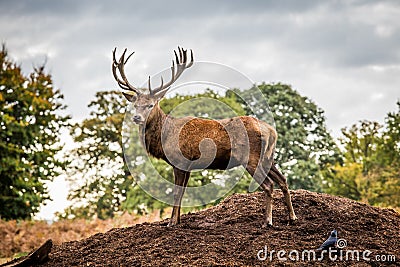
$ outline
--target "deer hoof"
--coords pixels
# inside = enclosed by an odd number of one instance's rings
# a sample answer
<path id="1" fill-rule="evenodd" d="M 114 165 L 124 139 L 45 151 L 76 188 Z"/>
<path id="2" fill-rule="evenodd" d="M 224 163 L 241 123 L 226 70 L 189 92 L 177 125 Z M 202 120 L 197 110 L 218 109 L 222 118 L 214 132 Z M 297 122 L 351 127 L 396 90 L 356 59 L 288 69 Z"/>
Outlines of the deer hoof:
<path id="1" fill-rule="evenodd" d="M 288 225 L 294 225 L 298 222 L 298 218 L 295 216 L 294 218 L 290 218 L 288 222 Z"/>
<path id="2" fill-rule="evenodd" d="M 262 226 L 263 229 L 272 228 L 273 228 L 273 227 L 272 223 L 263 223 Z"/>
<path id="3" fill-rule="evenodd" d="M 178 222 L 176 222 L 172 220 L 168 223 L 167 227 L 172 227 L 177 225 L 178 224 L 180 223 Z"/>

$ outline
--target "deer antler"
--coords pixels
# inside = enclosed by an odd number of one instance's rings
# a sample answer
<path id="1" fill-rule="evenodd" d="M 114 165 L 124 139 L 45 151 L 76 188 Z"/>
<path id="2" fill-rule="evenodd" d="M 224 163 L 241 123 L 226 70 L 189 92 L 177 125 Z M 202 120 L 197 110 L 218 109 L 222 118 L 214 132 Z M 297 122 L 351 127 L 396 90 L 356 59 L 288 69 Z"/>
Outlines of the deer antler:
<path id="1" fill-rule="evenodd" d="M 125 90 L 133 92 L 138 95 L 142 94 L 141 93 L 138 89 L 130 84 L 125 74 L 124 67 L 125 65 L 129 59 L 134 53 L 133 51 L 125 60 L 125 55 L 127 51 L 127 49 L 125 49 L 118 62 L 116 59 L 116 47 L 113 51 L 113 58 L 112 71 L 115 79 L 120 87 Z M 117 68 L 119 71 L 119 73 L 122 79 L 122 81 L 117 74 Z"/>
<path id="2" fill-rule="evenodd" d="M 175 49 L 174 51 L 175 57 L 175 63 L 172 59 L 171 74 L 171 80 L 168 82 L 164 84 L 163 82 L 163 78 L 161 76 L 161 85 L 155 89 L 151 89 L 150 78 L 149 76 L 148 84 L 148 88 L 151 95 L 159 94 L 159 93 L 168 91 L 171 85 L 180 77 L 184 70 L 192 66 L 194 61 L 193 56 L 193 52 L 194 51 L 190 50 L 191 60 L 188 64 L 187 61 L 187 50 L 183 49 L 178 46 L 178 48 L 179 58 Z M 176 71 L 175 68 L 175 64 L 176 62 Z"/>

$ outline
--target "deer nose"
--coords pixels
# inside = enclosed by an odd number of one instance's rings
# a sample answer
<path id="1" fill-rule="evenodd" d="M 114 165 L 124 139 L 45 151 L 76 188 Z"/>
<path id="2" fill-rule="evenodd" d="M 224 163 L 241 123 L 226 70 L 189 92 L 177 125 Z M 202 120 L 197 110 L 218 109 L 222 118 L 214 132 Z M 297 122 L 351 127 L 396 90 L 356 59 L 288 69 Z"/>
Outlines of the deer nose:
<path id="1" fill-rule="evenodd" d="M 134 121 L 141 121 L 141 116 L 137 115 L 136 114 L 133 118 Z"/>

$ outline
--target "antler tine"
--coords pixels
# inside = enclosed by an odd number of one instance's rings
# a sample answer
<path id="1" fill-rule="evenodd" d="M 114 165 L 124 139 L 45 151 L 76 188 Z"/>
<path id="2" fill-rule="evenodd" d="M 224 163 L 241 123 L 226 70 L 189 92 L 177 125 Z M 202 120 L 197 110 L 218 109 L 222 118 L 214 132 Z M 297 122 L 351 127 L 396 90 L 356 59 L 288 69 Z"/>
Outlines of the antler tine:
<path id="1" fill-rule="evenodd" d="M 119 78 L 116 72 L 116 68 L 117 68 L 119 64 L 117 60 L 116 59 L 116 48 L 117 50 L 116 46 L 113 51 L 113 59 L 112 70 L 115 78 L 119 84 L 122 83 L 122 84 L 125 83 L 121 80 Z"/>
<path id="2" fill-rule="evenodd" d="M 175 57 L 175 61 L 178 66 L 180 61 L 176 52 L 176 50 L 174 50 Z M 179 50 L 179 47 L 178 48 Z"/>
<path id="3" fill-rule="evenodd" d="M 184 62 L 183 58 L 185 58 L 183 56 L 184 52 L 183 48 L 181 48 L 178 46 L 180 61 L 180 63 L 183 63 Z"/>
<path id="4" fill-rule="evenodd" d="M 152 92 L 151 85 L 151 78 L 149 75 L 148 82 L 148 89 L 151 95 Z"/>
<path id="5" fill-rule="evenodd" d="M 115 79 L 120 87 L 125 90 L 131 91 L 139 95 L 141 93 L 140 92 L 137 88 L 130 84 L 125 74 L 124 69 L 125 64 L 127 63 L 129 59 L 134 53 L 133 51 L 125 60 L 125 56 L 127 51 L 127 49 L 125 49 L 120 58 L 118 62 L 116 59 L 116 47 L 113 51 L 113 58 L 112 71 Z M 122 79 L 122 81 L 119 77 L 117 73 L 117 68 Z"/>
<path id="6" fill-rule="evenodd" d="M 118 67 L 121 77 L 123 80 L 126 86 L 130 88 L 133 91 L 138 92 L 136 88 L 130 84 L 125 74 L 125 72 L 124 67 L 127 61 L 131 56 L 134 52 L 128 56 L 127 60 L 125 60 L 125 55 L 127 51 L 127 49 L 125 49 L 122 55 L 118 64 Z"/>
<path id="7" fill-rule="evenodd" d="M 187 61 L 187 50 L 182 49 L 183 53 L 183 62 L 186 63 Z"/>
<path id="8" fill-rule="evenodd" d="M 171 75 L 171 76 L 172 81 L 175 77 L 175 63 L 172 59 Z"/>
<path id="9" fill-rule="evenodd" d="M 190 63 L 185 67 L 188 68 L 192 66 L 194 62 L 193 53 L 192 49 L 190 50 L 191 54 L 191 59 Z"/>
<path id="10" fill-rule="evenodd" d="M 113 59 L 112 70 L 114 77 L 121 88 L 126 89 L 123 84 L 124 82 L 121 80 L 119 78 L 116 72 L 116 69 L 118 65 L 118 63 L 116 59 L 116 47 L 113 51 Z"/>
<path id="11" fill-rule="evenodd" d="M 162 89 L 163 85 L 163 77 L 161 75 L 161 84 L 160 86 Z"/>
<path id="12" fill-rule="evenodd" d="M 132 52 L 127 58 L 124 63 L 124 65 L 127 63 L 129 59 L 135 52 Z M 125 50 L 126 50 L 126 49 L 125 48 Z"/>
<path id="13" fill-rule="evenodd" d="M 168 90 L 173 83 L 180 77 L 184 70 L 192 66 L 194 61 L 193 56 L 193 52 L 191 49 L 191 60 L 188 65 L 187 62 L 187 50 L 184 49 L 178 46 L 178 53 L 174 49 L 175 62 L 172 59 L 171 74 L 171 80 L 165 84 L 161 83 L 161 86 L 158 87 L 152 90 L 151 89 L 151 94 L 155 95 L 155 94 Z M 176 67 L 177 67 L 175 72 L 175 63 L 176 61 Z M 179 52 L 179 57 L 178 55 Z"/>

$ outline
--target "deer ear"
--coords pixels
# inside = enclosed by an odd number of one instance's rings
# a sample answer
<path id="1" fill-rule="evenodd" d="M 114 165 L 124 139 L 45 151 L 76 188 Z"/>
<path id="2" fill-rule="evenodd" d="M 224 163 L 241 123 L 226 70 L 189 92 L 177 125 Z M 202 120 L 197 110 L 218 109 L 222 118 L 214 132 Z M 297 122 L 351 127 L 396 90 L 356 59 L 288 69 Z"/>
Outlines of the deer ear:
<path id="1" fill-rule="evenodd" d="M 122 93 L 129 102 L 134 102 L 136 99 L 136 95 L 132 94 L 127 94 L 129 93 L 122 92 Z"/>

